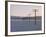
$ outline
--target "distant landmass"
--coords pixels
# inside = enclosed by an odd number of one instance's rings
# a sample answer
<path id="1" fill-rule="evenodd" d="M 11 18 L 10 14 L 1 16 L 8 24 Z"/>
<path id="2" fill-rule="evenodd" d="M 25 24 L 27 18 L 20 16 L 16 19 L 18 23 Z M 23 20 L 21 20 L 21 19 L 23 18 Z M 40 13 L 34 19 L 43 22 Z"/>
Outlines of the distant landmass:
<path id="1" fill-rule="evenodd" d="M 11 16 L 11 19 L 35 19 L 35 17 L 23 17 L 15 16 Z M 36 16 L 36 19 L 41 19 L 42 16 Z"/>

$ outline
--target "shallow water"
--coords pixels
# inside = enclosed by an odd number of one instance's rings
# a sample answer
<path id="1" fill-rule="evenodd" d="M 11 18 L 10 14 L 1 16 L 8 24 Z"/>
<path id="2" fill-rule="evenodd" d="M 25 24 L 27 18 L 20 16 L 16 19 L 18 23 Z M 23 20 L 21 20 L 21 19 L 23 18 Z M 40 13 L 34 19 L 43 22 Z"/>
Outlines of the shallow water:
<path id="1" fill-rule="evenodd" d="M 22 31 L 32 31 L 41 30 L 41 24 L 42 26 L 41 21 L 41 19 L 37 20 L 36 19 L 36 23 L 35 25 L 35 20 L 33 19 L 34 20 L 30 19 L 30 21 L 26 19 L 27 20 L 17 19 L 11 19 L 11 32 L 15 32 Z"/>

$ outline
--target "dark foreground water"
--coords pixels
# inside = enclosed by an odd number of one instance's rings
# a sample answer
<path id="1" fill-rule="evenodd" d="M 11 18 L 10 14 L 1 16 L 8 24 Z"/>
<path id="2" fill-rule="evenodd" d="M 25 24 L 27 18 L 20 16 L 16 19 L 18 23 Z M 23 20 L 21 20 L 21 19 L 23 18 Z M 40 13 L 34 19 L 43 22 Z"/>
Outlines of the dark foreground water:
<path id="1" fill-rule="evenodd" d="M 22 31 L 34 31 L 41 30 L 41 24 L 42 26 L 41 22 L 41 18 L 36 20 L 36 24 L 35 25 L 35 20 L 34 19 L 30 19 L 30 21 L 26 19 L 25 20 L 21 19 L 11 19 L 11 32 L 15 32 Z"/>

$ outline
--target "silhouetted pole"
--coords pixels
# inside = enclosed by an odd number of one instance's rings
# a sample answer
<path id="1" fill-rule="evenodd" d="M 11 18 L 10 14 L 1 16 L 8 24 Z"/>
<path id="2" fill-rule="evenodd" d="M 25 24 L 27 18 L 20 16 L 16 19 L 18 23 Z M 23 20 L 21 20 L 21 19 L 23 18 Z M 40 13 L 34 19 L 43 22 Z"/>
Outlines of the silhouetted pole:
<path id="1" fill-rule="evenodd" d="M 35 25 L 36 23 L 36 15 L 37 9 L 34 9 L 35 15 Z"/>
<path id="2" fill-rule="evenodd" d="M 36 8 L 35 10 L 35 25 L 36 23 Z"/>

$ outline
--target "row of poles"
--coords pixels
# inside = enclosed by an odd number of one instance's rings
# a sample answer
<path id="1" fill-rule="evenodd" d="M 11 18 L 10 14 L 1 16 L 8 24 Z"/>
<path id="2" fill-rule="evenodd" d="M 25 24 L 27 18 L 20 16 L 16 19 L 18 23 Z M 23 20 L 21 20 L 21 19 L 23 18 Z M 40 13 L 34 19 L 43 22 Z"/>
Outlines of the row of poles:
<path id="1" fill-rule="evenodd" d="M 36 15 L 37 9 L 34 9 L 35 15 L 35 25 L 36 23 Z M 29 14 L 29 24 L 30 22 L 30 15 L 32 14 Z"/>

